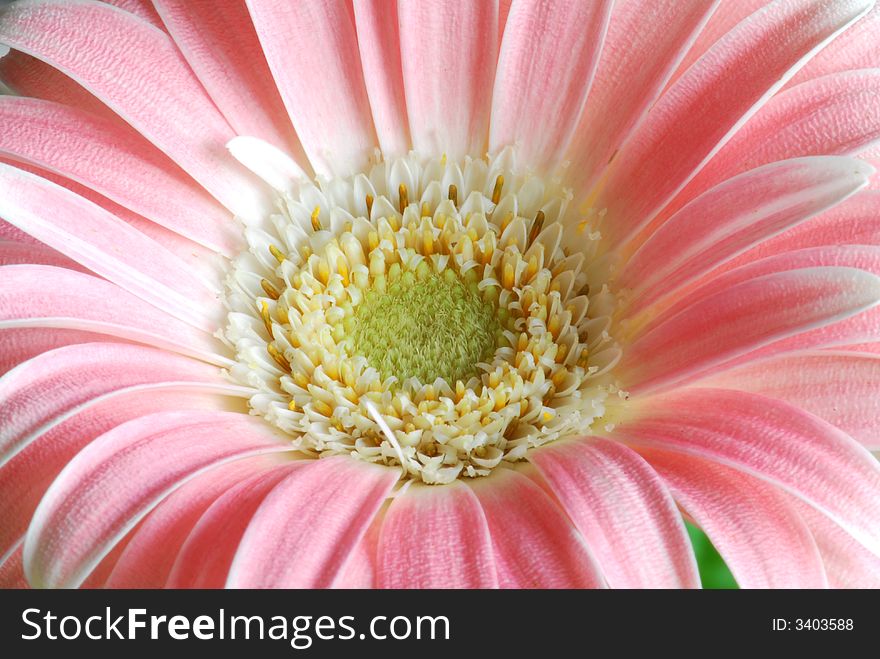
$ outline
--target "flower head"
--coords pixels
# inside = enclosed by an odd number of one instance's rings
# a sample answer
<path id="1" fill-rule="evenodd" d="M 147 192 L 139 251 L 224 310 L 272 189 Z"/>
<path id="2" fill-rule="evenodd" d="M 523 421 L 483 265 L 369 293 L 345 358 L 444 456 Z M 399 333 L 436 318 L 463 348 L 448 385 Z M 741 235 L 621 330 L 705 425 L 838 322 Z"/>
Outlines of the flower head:
<path id="1" fill-rule="evenodd" d="M 0 498 L 0 574 L 5 585 L 169 587 L 692 587 L 700 584 L 684 518 L 706 531 L 743 587 L 880 585 L 880 466 L 871 452 L 879 449 L 880 198 L 874 169 L 880 141 L 880 15 L 869 0 L 507 2 L 327 0 L 97 2 L 92 0 L 22 0 L 0 10 L 0 76 L 11 93 L 0 97 L 0 369 Z"/>
<path id="2" fill-rule="evenodd" d="M 229 285 L 230 322 L 225 335 L 236 348 L 238 363 L 231 373 L 243 383 L 257 386 L 251 408 L 291 435 L 296 447 L 315 456 L 351 455 L 370 462 L 401 465 L 406 476 L 428 483 L 448 483 L 460 476 L 485 476 L 502 462 L 520 461 L 528 450 L 562 437 L 588 433 L 594 421 L 606 415 L 605 398 L 618 391 L 611 372 L 621 353 L 610 333 L 613 298 L 605 281 L 607 268 L 597 267 L 598 234 L 567 208 L 571 195 L 530 175 L 514 176 L 505 153 L 489 162 L 468 159 L 461 167 L 442 157 L 421 165 L 416 155 L 375 166 L 367 175 L 315 185 L 305 183 L 282 203 L 281 212 L 272 216 L 275 237 L 255 228 L 247 232 L 250 248 L 236 263 Z"/>

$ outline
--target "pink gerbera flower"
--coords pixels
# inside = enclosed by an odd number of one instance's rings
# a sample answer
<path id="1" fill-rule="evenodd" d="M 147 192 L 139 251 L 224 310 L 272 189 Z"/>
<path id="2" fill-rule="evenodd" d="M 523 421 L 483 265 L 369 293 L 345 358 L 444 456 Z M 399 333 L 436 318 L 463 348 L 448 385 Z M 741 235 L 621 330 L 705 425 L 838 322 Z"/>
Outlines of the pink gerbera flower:
<path id="1" fill-rule="evenodd" d="M 13 93 L 0 97 L 0 401 L 0 578 L 5 585 L 143 587 L 694 587 L 700 583 L 684 519 L 704 529 L 742 587 L 880 586 L 880 421 L 880 193 L 871 162 L 879 157 L 880 14 L 869 0 L 598 0 L 575 2 L 252 0 L 22 0 L 0 10 L 0 76 Z"/>

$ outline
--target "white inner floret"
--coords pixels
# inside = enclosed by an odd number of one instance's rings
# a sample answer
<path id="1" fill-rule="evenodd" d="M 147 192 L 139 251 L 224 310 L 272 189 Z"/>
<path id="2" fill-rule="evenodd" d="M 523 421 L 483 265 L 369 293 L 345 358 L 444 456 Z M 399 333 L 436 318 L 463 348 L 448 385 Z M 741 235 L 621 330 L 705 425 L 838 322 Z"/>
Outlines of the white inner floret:
<path id="1" fill-rule="evenodd" d="M 607 268 L 598 254 L 597 217 L 583 218 L 569 210 L 570 195 L 556 184 L 514 171 L 509 150 L 494 159 L 451 163 L 442 158 L 422 162 L 415 155 L 374 166 L 368 173 L 331 181 L 298 182 L 279 198 L 278 210 L 265 225 L 245 229 L 250 249 L 236 260 L 227 290 L 228 324 L 224 335 L 238 353 L 232 376 L 260 391 L 249 401 L 253 410 L 290 435 L 295 447 L 313 456 L 340 454 L 400 467 L 407 477 L 434 484 L 487 474 L 503 461 L 519 461 L 527 450 L 565 436 L 586 433 L 604 415 L 606 397 L 616 390 L 610 372 L 621 352 L 608 331 L 615 301 L 606 284 Z"/>

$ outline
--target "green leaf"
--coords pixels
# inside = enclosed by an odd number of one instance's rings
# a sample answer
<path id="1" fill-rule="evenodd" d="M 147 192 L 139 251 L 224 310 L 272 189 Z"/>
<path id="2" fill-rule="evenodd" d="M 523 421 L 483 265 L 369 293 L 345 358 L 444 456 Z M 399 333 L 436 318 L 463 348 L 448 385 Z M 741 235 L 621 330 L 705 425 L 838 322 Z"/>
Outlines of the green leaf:
<path id="1" fill-rule="evenodd" d="M 694 548 L 703 587 L 709 589 L 737 589 L 738 585 L 727 566 L 707 536 L 698 527 L 686 522 L 687 530 Z"/>

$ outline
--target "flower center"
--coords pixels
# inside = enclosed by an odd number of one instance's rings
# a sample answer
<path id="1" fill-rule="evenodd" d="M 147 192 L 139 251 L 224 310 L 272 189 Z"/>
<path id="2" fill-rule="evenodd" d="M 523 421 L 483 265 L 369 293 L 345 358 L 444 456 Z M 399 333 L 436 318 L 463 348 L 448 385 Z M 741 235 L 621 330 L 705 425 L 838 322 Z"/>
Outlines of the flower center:
<path id="1" fill-rule="evenodd" d="M 371 172 L 348 179 L 301 184 L 297 193 L 279 199 L 279 212 L 262 225 L 245 229 L 251 249 L 237 259 L 226 298 L 230 311 L 226 335 L 239 356 L 231 375 L 259 390 L 249 401 L 253 410 L 291 435 L 295 447 L 311 455 L 340 454 L 400 467 L 407 477 L 434 484 L 487 474 L 502 462 L 522 459 L 528 449 L 571 434 L 588 432 L 603 416 L 608 395 L 617 392 L 610 371 L 621 353 L 608 331 L 615 300 L 604 283 L 605 269 L 596 255 L 597 234 L 586 217 L 570 217 L 567 192 L 534 177 L 517 175 L 504 166 L 509 154 L 491 161 L 468 160 L 463 167 L 440 160 L 421 162 L 414 157 L 377 165 Z"/>
<path id="2" fill-rule="evenodd" d="M 396 377 L 406 379 L 414 377 L 425 384 L 439 379 L 451 382 L 478 375 L 477 363 L 490 359 L 503 335 L 497 316 L 497 299 L 493 301 L 491 293 L 481 294 L 474 274 L 466 284 L 451 268 L 439 275 L 425 262 L 421 262 L 415 271 L 402 271 L 398 264 L 394 264 L 382 280 L 374 280 L 372 289 L 368 291 L 345 325 L 346 333 L 351 339 L 352 353 L 363 355 L 371 366 L 377 369 L 382 379 Z"/>

